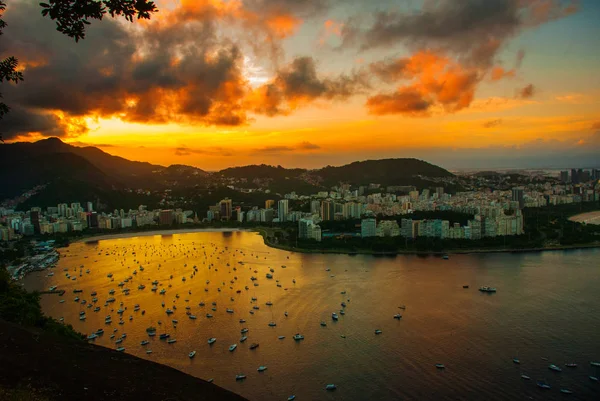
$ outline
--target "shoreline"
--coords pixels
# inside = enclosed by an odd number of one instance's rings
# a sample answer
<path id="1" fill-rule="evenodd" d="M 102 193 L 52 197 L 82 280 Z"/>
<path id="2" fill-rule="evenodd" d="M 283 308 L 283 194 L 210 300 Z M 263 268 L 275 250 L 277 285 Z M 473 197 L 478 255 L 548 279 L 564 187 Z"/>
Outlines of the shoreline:
<path id="1" fill-rule="evenodd" d="M 409 250 L 385 251 L 357 250 L 329 249 L 308 249 L 276 244 L 268 240 L 266 230 L 259 228 L 183 228 L 179 229 L 172 229 L 106 234 L 92 235 L 78 239 L 72 243 L 90 243 L 105 240 L 123 239 L 148 236 L 182 234 L 208 232 L 253 232 L 263 237 L 263 243 L 268 247 L 285 251 L 309 254 L 330 254 L 353 255 L 394 256 L 398 255 L 439 256 L 455 254 L 532 253 L 547 251 L 559 251 L 600 248 L 600 242 L 588 244 L 564 245 L 542 247 L 534 248 L 512 249 L 499 248 L 497 249 L 450 249 L 442 251 L 427 251 Z"/>
<path id="2" fill-rule="evenodd" d="M 600 211 L 591 211 L 593 212 L 588 212 L 572 216 L 568 218 L 568 220 L 579 223 L 596 225 L 600 225 Z"/>
<path id="3" fill-rule="evenodd" d="M 273 248 L 290 252 L 294 252 L 308 254 L 337 254 L 353 256 L 358 255 L 387 256 L 409 255 L 424 256 L 437 256 L 450 255 L 473 254 L 517 253 L 537 253 L 547 251 L 560 251 L 590 249 L 596 249 L 600 248 L 600 243 L 590 244 L 556 246 L 539 248 L 507 249 L 465 249 L 438 251 L 380 251 L 358 250 L 354 251 L 348 250 L 324 249 L 320 250 L 307 249 L 290 247 L 272 243 L 264 239 L 265 245 Z"/>
<path id="4" fill-rule="evenodd" d="M 92 235 L 80 238 L 71 243 L 89 243 L 104 240 L 123 239 L 148 236 L 183 234 L 203 232 L 250 232 L 255 230 L 240 228 L 183 228 L 179 229 L 154 230 L 148 231 L 128 232 L 111 234 L 106 234 Z"/>

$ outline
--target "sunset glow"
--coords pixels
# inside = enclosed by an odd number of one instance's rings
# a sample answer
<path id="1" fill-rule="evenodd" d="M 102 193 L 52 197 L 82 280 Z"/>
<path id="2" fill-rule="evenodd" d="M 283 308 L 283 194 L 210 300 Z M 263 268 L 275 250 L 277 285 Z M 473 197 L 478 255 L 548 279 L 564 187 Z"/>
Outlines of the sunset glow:
<path id="1" fill-rule="evenodd" d="M 1 123 L 6 141 L 31 141 L 55 135 L 78 146 L 96 146 L 111 154 L 162 165 L 189 164 L 208 170 L 258 163 L 310 168 L 372 158 L 419 157 L 449 168 L 497 166 L 538 167 L 558 165 L 561 158 L 588 165 L 600 151 L 600 58 L 596 43 L 600 34 L 600 3 L 594 0 L 422 1 L 406 6 L 386 0 L 372 2 L 231 0 L 157 1 L 160 11 L 148 22 L 130 24 L 110 19 L 90 26 L 86 39 L 77 44 L 55 31 L 54 21 L 42 18 L 37 1 L 11 0 L 5 14 L 6 27 L 0 56 L 16 55 L 26 80 L 18 85 L 2 84 L 3 98 L 13 111 Z"/>

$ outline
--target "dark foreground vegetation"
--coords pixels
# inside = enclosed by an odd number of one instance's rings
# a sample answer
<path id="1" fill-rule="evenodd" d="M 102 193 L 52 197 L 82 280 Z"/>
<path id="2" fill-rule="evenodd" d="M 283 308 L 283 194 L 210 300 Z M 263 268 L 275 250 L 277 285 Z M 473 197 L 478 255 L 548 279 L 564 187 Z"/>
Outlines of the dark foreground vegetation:
<path id="1" fill-rule="evenodd" d="M 243 398 L 212 384 L 169 367 L 106 348 L 86 343 L 79 333 L 42 313 L 39 293 L 28 293 L 16 283 L 11 281 L 4 266 L 0 265 L 0 400 L 29 401 L 74 400 L 204 400 L 243 400 Z"/>

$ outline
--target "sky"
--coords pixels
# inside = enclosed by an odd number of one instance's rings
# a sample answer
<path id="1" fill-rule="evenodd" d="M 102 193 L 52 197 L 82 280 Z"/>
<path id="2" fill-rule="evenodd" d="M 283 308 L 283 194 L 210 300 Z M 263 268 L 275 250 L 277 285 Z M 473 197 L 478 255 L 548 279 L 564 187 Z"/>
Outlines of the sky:
<path id="1" fill-rule="evenodd" d="M 109 153 L 161 165 L 188 164 L 207 170 L 262 163 L 289 167 L 317 168 L 360 160 L 413 156 L 447 168 L 555 168 L 600 166 L 600 0 L 166 0 L 156 1 L 159 10 L 150 21 L 129 22 L 107 18 L 90 24 L 85 39 L 77 43 L 56 31 L 54 22 L 40 15 L 39 0 L 11 0 L 2 18 L 8 24 L 0 38 L 0 58 L 15 55 L 26 80 L 18 84 L 0 83 L 0 92 L 12 111 L 0 123 L 0 131 L 7 142 L 37 140 L 54 135 L 75 146 L 96 146 Z"/>

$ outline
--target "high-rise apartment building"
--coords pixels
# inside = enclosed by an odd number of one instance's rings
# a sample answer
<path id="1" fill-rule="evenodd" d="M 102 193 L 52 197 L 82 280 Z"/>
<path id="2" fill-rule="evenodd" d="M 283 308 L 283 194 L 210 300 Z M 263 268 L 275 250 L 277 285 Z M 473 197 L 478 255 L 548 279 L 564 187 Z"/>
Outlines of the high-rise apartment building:
<path id="1" fill-rule="evenodd" d="M 274 207 L 275 203 L 275 201 L 273 200 L 266 200 L 265 203 L 265 209 L 272 209 Z"/>
<path id="2" fill-rule="evenodd" d="M 375 237 L 377 233 L 376 228 L 376 219 L 374 218 L 366 218 L 361 220 L 361 237 L 365 238 L 368 237 Z"/>
<path id="3" fill-rule="evenodd" d="M 289 203 L 288 199 L 283 199 L 278 201 L 278 218 L 280 223 L 285 221 L 286 223 L 289 210 Z"/>
<path id="4" fill-rule="evenodd" d="M 321 203 L 321 216 L 324 221 L 330 221 L 334 220 L 335 212 L 335 206 L 334 202 L 330 200 L 326 200 Z"/>
<path id="5" fill-rule="evenodd" d="M 222 200 L 221 200 L 219 204 L 220 214 L 221 219 L 230 220 L 232 215 L 232 200 L 227 198 Z"/>
<path id="6" fill-rule="evenodd" d="M 524 188 L 520 187 L 516 187 L 512 189 L 512 201 L 514 202 L 518 202 L 519 208 L 519 209 L 523 209 L 524 205 Z"/>

